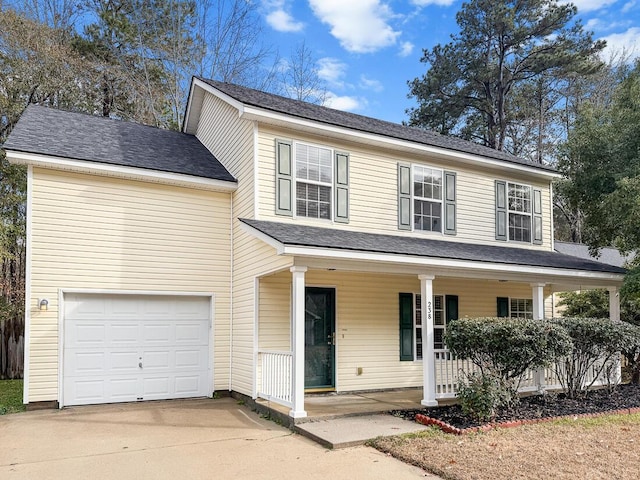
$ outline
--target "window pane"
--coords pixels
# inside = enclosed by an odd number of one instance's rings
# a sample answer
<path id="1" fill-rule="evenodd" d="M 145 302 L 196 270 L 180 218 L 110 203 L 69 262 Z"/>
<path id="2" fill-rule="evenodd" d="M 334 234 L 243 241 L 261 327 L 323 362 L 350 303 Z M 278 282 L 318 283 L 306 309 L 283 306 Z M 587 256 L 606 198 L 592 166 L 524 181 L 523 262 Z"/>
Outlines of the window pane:
<path id="1" fill-rule="evenodd" d="M 514 318 L 524 318 L 533 319 L 533 303 L 532 299 L 511 299 L 510 304 L 510 316 Z"/>
<path id="2" fill-rule="evenodd" d="M 414 200 L 414 228 L 417 230 L 441 232 L 441 203 L 418 200 Z"/>
<path id="3" fill-rule="evenodd" d="M 437 349 L 442 349 L 444 348 L 444 344 L 443 339 L 444 330 L 440 328 L 434 328 L 434 348 Z"/>
<path id="4" fill-rule="evenodd" d="M 416 328 L 416 359 L 418 360 L 423 358 L 422 337 L 422 328 Z"/>
<path id="5" fill-rule="evenodd" d="M 331 188 L 326 186 L 297 182 L 296 187 L 296 204 L 297 208 L 296 213 L 298 216 L 302 216 L 314 218 L 331 219 Z"/>
<path id="6" fill-rule="evenodd" d="M 414 173 L 414 196 L 428 199 L 441 200 L 442 196 L 442 171 L 425 167 L 415 166 L 413 171 Z"/>
<path id="7" fill-rule="evenodd" d="M 513 213 L 509 213 L 509 239 L 513 241 L 530 242 L 531 240 L 531 217 L 528 215 L 524 215 Z"/>
<path id="8" fill-rule="evenodd" d="M 522 185 L 508 183 L 508 210 L 513 211 L 527 213 L 531 213 L 531 191 L 530 187 Z"/>
<path id="9" fill-rule="evenodd" d="M 295 146 L 296 170 L 297 179 L 308 180 L 316 182 L 320 182 L 330 184 L 332 183 L 332 157 L 331 150 L 297 143 Z"/>

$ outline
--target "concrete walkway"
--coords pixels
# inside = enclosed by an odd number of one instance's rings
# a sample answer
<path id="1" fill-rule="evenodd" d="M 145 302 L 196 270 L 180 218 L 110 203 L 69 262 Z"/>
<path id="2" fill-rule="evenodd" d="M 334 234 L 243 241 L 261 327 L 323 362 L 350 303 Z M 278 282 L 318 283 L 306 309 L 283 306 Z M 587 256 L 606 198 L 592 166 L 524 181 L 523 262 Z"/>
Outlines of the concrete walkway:
<path id="1" fill-rule="evenodd" d="M 308 437 L 329 448 L 337 449 L 362 445 L 368 441 L 377 437 L 419 432 L 428 428 L 417 423 L 408 421 L 386 414 L 377 414 L 346 417 L 302 423 L 295 426 L 295 430 L 301 434 Z"/>
<path id="2" fill-rule="evenodd" d="M 220 478 L 291 479 L 390 479 L 433 478 L 418 469 L 364 446 L 334 450 L 328 450 L 313 442 L 256 415 L 229 398 L 214 400 L 198 400 L 143 403 L 70 408 L 60 411 L 36 411 L 0 416 L 0 476 L 3 480 L 34 479 L 68 480 L 93 478 L 100 479 L 203 479 Z"/>

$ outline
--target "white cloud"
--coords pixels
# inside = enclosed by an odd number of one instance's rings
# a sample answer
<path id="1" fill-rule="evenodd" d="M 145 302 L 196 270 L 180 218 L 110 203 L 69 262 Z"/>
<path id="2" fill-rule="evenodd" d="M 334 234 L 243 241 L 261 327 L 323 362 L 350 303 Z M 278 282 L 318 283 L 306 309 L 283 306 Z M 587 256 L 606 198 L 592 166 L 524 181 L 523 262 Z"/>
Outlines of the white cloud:
<path id="1" fill-rule="evenodd" d="M 310 0 L 309 2 L 314 13 L 321 21 L 331 27 L 331 33 L 347 51 L 358 53 L 369 53 L 394 44 L 401 32 L 394 30 L 387 22 L 393 17 L 393 13 L 387 4 L 382 3 L 378 0 Z"/>
<path id="2" fill-rule="evenodd" d="M 366 77 L 365 75 L 361 75 L 359 85 L 361 89 L 369 90 L 375 92 L 380 92 L 384 90 L 384 86 L 380 81 Z"/>
<path id="3" fill-rule="evenodd" d="M 402 57 L 406 57 L 410 55 L 413 51 L 414 47 L 413 43 L 407 41 L 402 43 L 401 42 L 399 55 Z"/>
<path id="4" fill-rule="evenodd" d="M 318 72 L 318 76 L 332 86 L 341 88 L 344 87 L 343 77 L 346 75 L 347 65 L 338 59 L 329 57 L 324 57 L 317 60 Z"/>
<path id="5" fill-rule="evenodd" d="M 367 104 L 366 100 L 357 97 L 349 96 L 339 96 L 332 92 L 328 92 L 327 97 L 325 101 L 324 106 L 344 111 L 354 111 L 363 109 Z"/>
<path id="6" fill-rule="evenodd" d="M 636 5 L 637 1 L 636 0 L 632 0 L 624 4 L 621 10 L 622 13 L 627 13 Z"/>
<path id="7" fill-rule="evenodd" d="M 449 6 L 453 4 L 455 0 L 412 0 L 411 3 L 417 6 L 426 6 L 430 5 L 443 6 Z"/>
<path id="8" fill-rule="evenodd" d="M 617 2 L 619 0 L 565 0 L 560 2 L 564 4 L 573 3 L 577 7 L 579 12 L 582 13 L 590 11 L 596 11 L 604 8 Z"/>
<path id="9" fill-rule="evenodd" d="M 585 29 L 590 31 L 596 29 L 601 25 L 601 21 L 597 18 L 592 18 L 587 21 L 585 25 Z"/>
<path id="10" fill-rule="evenodd" d="M 640 36 L 640 27 L 632 27 L 624 32 L 611 34 L 601 38 L 607 42 L 607 46 L 602 54 L 605 59 L 612 58 L 612 55 L 623 53 L 629 57 L 629 62 L 640 56 L 640 42 L 637 41 Z"/>
<path id="11" fill-rule="evenodd" d="M 267 15 L 266 20 L 269 25 L 275 30 L 281 32 L 299 32 L 304 28 L 304 24 L 301 22 L 295 21 L 291 15 L 282 9 L 278 9 L 273 11 Z"/>

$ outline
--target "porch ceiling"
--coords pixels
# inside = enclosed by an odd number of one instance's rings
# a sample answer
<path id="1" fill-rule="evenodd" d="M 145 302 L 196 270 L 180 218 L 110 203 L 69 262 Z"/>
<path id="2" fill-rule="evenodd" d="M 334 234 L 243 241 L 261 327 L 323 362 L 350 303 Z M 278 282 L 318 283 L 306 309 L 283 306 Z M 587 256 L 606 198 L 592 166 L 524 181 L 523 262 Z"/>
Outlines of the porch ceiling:
<path id="1" fill-rule="evenodd" d="M 527 282 L 541 282 L 579 286 L 615 286 L 621 283 L 626 270 L 619 267 L 551 251 L 501 246 L 464 243 L 396 235 L 365 233 L 333 228 L 326 228 L 287 223 L 240 219 L 247 231 L 275 248 L 278 254 L 296 257 L 296 264 L 319 268 L 406 274 L 431 272 L 440 276 L 471 278 L 486 278 Z"/>

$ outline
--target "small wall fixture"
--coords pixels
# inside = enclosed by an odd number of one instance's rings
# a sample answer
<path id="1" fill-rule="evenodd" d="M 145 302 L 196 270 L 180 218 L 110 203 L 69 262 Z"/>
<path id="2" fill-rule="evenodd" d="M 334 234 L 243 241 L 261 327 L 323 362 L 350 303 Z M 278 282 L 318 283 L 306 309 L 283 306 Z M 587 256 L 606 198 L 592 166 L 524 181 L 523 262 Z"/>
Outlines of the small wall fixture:
<path id="1" fill-rule="evenodd" d="M 38 303 L 38 307 L 40 311 L 47 311 L 49 302 L 47 299 L 40 299 Z"/>

